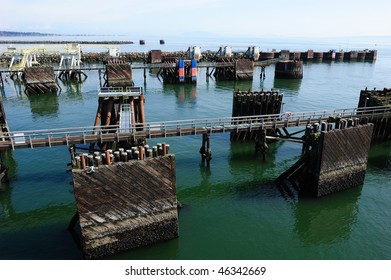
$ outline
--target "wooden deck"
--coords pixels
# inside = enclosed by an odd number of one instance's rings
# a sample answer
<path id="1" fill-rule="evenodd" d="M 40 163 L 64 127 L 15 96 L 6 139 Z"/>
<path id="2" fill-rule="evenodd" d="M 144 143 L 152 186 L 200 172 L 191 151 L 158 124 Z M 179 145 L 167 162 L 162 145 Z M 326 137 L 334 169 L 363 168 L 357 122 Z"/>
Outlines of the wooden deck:
<path id="1" fill-rule="evenodd" d="M 135 161 L 121 162 L 110 165 L 103 165 L 95 168 L 93 172 L 87 172 L 83 170 L 73 170 L 73 179 L 77 210 L 79 215 L 81 231 L 83 238 L 83 250 L 87 258 L 96 258 L 109 254 L 113 251 L 117 252 L 126 250 L 160 241 L 174 238 L 178 236 L 178 227 L 175 166 L 175 157 L 167 156 Z"/>

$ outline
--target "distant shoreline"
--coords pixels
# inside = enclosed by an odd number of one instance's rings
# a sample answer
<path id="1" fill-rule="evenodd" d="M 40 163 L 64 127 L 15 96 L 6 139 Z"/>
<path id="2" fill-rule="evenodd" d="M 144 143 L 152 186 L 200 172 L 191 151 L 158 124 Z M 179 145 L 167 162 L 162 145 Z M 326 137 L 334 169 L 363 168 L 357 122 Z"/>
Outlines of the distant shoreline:
<path id="1" fill-rule="evenodd" d="M 62 41 L 55 40 L 57 41 L 51 40 L 0 40 L 0 44 L 82 44 L 86 45 L 91 44 L 110 44 L 121 45 L 134 44 L 134 42 L 132 41 L 117 41 L 119 40 L 111 41 L 84 41 L 86 40 L 80 41 L 70 41 L 66 40 Z"/>
<path id="2" fill-rule="evenodd" d="M 15 36 L 25 37 L 30 36 L 62 36 L 64 35 L 58 34 L 45 33 L 33 32 L 23 32 L 5 31 L 0 31 L 0 36 L 8 37 Z"/>

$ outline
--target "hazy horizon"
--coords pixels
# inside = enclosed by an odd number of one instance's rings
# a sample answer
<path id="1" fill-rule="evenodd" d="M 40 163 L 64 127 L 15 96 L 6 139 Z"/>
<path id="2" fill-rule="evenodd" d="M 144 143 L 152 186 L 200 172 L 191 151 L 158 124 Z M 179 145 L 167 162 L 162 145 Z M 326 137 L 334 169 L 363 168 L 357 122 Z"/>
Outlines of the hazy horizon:
<path id="1" fill-rule="evenodd" d="M 221 37 L 269 37 L 274 36 L 315 38 L 324 37 L 377 36 L 391 36 L 388 20 L 391 2 L 384 0 L 376 0 L 369 2 L 348 0 L 344 1 L 330 0 L 326 2 L 299 0 L 293 2 L 285 0 L 267 1 L 245 0 L 241 1 L 225 0 L 199 0 L 195 2 L 189 2 L 174 0 L 159 1 L 119 0 L 112 4 L 101 0 L 87 0 L 83 1 L 69 0 L 58 3 L 47 0 L 4 0 L 2 4 L 2 16 L 0 20 L 0 30 L 4 30 L 16 32 L 34 32 L 73 35 L 107 35 L 144 37 L 148 36 L 171 37 L 190 33 L 195 34 L 208 34 Z"/>

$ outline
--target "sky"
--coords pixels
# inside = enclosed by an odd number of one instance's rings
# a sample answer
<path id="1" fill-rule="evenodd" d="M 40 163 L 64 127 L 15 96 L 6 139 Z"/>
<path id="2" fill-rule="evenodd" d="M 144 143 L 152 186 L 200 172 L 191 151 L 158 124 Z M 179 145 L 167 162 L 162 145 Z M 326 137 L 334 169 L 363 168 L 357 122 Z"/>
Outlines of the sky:
<path id="1" fill-rule="evenodd" d="M 391 36 L 391 0 L 373 0 L 369 1 L 353 0 L 330 0 L 326 1 L 300 0 L 291 1 L 287 0 L 198 0 L 194 1 L 184 0 L 68 0 L 1 0 L 0 9 L 0 30 L 6 31 L 37 32 L 62 34 L 125 35 L 138 37 L 153 36 L 177 36 L 187 35 L 192 36 L 203 35 L 227 37 L 237 36 L 248 37 L 276 36 L 295 37 L 329 37 L 352 36 Z"/>

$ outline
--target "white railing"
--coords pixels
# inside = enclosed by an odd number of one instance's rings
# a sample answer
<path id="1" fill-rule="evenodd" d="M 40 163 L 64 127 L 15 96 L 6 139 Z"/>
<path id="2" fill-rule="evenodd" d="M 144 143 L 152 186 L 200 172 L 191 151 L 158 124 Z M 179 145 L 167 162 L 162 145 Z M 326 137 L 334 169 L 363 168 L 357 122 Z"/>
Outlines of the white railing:
<path id="1" fill-rule="evenodd" d="M 134 87 L 128 86 L 126 87 L 99 87 L 98 90 L 98 95 L 99 97 L 103 97 L 108 96 L 106 97 L 117 96 L 132 96 L 136 97 L 141 95 L 142 93 L 142 87 Z"/>
<path id="2" fill-rule="evenodd" d="M 84 127 L 62 128 L 20 131 L 0 133 L 0 149 L 24 147 L 64 145 L 68 145 L 76 143 L 89 143 L 106 140 L 147 137 L 147 138 L 189 135 L 194 135 L 206 133 L 221 133 L 242 130 L 256 130 L 262 127 L 278 127 L 301 126 L 306 124 L 324 121 L 331 117 L 350 118 L 357 117 L 361 118 L 366 117 L 370 118 L 377 117 L 391 117 L 391 107 L 368 107 L 366 108 L 341 109 L 307 112 L 288 112 L 281 114 L 263 115 L 236 117 L 229 117 L 202 119 L 179 120 L 159 122 L 150 122 L 142 124 L 130 124 L 130 128 L 121 128 L 117 125 L 111 126 L 90 126 Z"/>

